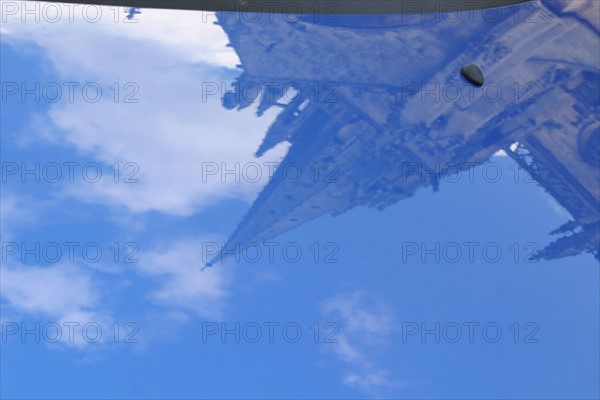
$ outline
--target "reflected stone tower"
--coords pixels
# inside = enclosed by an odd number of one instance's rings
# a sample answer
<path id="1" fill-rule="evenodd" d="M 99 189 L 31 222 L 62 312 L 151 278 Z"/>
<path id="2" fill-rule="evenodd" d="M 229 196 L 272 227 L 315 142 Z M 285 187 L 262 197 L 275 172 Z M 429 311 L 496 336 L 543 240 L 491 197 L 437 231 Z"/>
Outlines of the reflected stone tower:
<path id="1" fill-rule="evenodd" d="M 257 158 L 282 141 L 292 144 L 278 171 L 288 171 L 293 175 L 275 173 L 228 241 L 226 249 L 254 241 L 267 241 L 308 221 L 327 214 L 338 215 L 360 205 L 383 209 L 413 195 L 420 188 L 430 186 L 437 190 L 440 178 L 459 169 L 466 170 L 485 162 L 497 151 L 504 150 L 571 214 L 573 220 L 551 233 L 564 235 L 534 257 L 552 259 L 588 252 L 599 258 L 600 229 L 600 3 L 594 0 L 573 2 L 550 0 L 502 8 L 496 13 L 476 11 L 455 15 L 448 14 L 351 16 L 306 15 L 302 16 L 218 14 L 218 20 L 240 58 L 243 71 L 231 91 L 223 96 L 223 106 L 237 110 L 259 100 L 258 115 L 273 106 L 282 108 L 256 153 Z M 486 84 L 478 89 L 459 76 L 462 66 L 473 63 L 483 70 Z M 262 88 L 251 97 L 242 92 L 251 85 Z"/>

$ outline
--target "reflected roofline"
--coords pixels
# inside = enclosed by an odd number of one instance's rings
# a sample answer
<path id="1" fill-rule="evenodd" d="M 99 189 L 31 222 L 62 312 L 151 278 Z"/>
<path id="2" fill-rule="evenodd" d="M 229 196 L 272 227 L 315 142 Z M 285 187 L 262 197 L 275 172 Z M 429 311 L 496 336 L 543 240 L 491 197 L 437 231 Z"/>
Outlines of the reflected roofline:
<path id="1" fill-rule="evenodd" d="M 206 11 L 247 12 L 305 14 L 415 14 L 442 12 L 452 12 L 476 10 L 501 7 L 522 3 L 531 3 L 535 0 L 457 0 L 453 1 L 443 0 L 132 0 L 62 0 L 61 3 L 149 8 Z M 40 0 L 46 2 L 52 2 L 48 0 Z"/>

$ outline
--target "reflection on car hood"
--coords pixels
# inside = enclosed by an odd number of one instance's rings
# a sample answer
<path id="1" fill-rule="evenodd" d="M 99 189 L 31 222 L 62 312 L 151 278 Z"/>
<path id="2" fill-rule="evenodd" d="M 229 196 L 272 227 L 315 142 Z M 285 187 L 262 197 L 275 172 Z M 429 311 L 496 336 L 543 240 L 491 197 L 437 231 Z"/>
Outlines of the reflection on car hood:
<path id="1" fill-rule="evenodd" d="M 259 115 L 272 106 L 283 107 L 257 151 L 258 157 L 282 141 L 292 145 L 278 170 L 294 165 L 304 170 L 319 169 L 321 179 L 306 173 L 293 181 L 275 173 L 228 241 L 227 252 L 248 242 L 269 240 L 308 221 L 327 214 L 337 215 L 362 204 L 382 209 L 413 195 L 420 188 L 431 186 L 437 191 L 440 178 L 459 169 L 466 170 L 485 162 L 500 149 L 507 153 L 572 215 L 573 220 L 551 233 L 566 235 L 536 254 L 536 258 L 554 259 L 590 251 L 598 257 L 599 225 L 600 60 L 598 56 L 600 5 L 596 2 L 539 1 L 532 4 L 534 13 L 522 5 L 459 16 L 454 15 L 304 16 L 293 24 L 284 15 L 256 15 L 251 18 L 233 13 L 219 13 L 218 20 L 240 58 L 243 71 L 235 85 L 238 91 L 225 94 L 222 101 L 227 108 L 243 108 L 259 97 L 249 99 L 244 90 L 250 86 L 261 87 Z M 481 89 L 471 85 L 460 76 L 461 67 L 472 63 L 482 68 L 486 83 Z M 291 82 L 299 94 L 286 104 L 281 101 Z"/>

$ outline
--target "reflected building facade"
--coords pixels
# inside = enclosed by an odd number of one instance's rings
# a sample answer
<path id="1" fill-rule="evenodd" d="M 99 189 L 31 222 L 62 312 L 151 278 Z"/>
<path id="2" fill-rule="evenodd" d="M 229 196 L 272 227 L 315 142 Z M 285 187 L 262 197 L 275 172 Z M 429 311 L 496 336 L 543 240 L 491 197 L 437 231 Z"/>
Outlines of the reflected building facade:
<path id="1" fill-rule="evenodd" d="M 230 237 L 226 249 L 245 243 L 269 240 L 304 223 L 327 214 L 338 215 L 360 205 L 384 209 L 429 186 L 437 190 L 442 176 L 483 164 L 499 150 L 504 150 L 571 214 L 572 220 L 551 233 L 561 236 L 534 257 L 552 259 L 588 252 L 599 258 L 600 217 L 600 3 L 594 0 L 573 2 L 551 0 L 528 3 L 495 10 L 440 14 L 357 16 L 306 15 L 302 16 L 218 14 L 218 24 L 223 28 L 240 59 L 242 72 L 232 90 L 223 96 L 223 105 L 231 110 L 245 108 L 257 101 L 259 116 L 271 107 L 282 108 L 256 152 L 257 158 L 280 143 L 289 142 L 289 150 L 278 170 L 290 173 L 276 173 L 255 200 L 244 219 Z M 484 73 L 486 84 L 480 88 L 471 85 L 459 75 L 462 66 L 476 63 Z"/>

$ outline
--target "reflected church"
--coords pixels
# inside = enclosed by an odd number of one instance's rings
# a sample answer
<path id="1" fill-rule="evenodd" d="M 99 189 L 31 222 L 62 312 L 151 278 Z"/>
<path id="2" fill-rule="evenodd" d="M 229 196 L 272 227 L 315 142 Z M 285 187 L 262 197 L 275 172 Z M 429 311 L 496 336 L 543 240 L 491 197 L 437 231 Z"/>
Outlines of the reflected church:
<path id="1" fill-rule="evenodd" d="M 415 194 L 420 188 L 431 187 L 436 191 L 443 174 L 484 164 L 497 151 L 504 150 L 571 214 L 572 220 L 550 233 L 558 238 L 534 256 L 539 259 L 553 259 L 591 252 L 599 259 L 600 228 L 600 2 L 592 0 L 579 2 L 544 0 L 502 8 L 499 13 L 476 11 L 459 15 L 304 15 L 294 19 L 280 15 L 256 15 L 252 18 L 232 13 L 218 13 L 218 21 L 240 59 L 242 72 L 232 90 L 223 96 L 224 107 L 241 110 L 257 100 L 259 116 L 271 107 L 282 108 L 256 153 L 257 158 L 280 143 L 290 142 L 290 149 L 279 168 L 291 165 L 319 173 L 303 174 L 296 180 L 286 179 L 277 173 L 261 192 L 229 240 L 228 248 L 235 244 L 269 240 L 304 223 L 327 214 L 338 215 L 358 206 L 374 207 L 381 210 Z M 483 87 L 473 86 L 460 75 L 461 68 L 471 63 L 481 67 L 485 81 Z M 295 97 L 288 96 L 290 83 L 294 83 Z M 244 90 L 252 85 L 262 90 Z"/>

